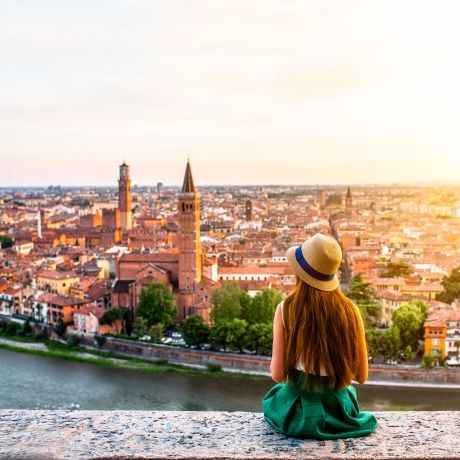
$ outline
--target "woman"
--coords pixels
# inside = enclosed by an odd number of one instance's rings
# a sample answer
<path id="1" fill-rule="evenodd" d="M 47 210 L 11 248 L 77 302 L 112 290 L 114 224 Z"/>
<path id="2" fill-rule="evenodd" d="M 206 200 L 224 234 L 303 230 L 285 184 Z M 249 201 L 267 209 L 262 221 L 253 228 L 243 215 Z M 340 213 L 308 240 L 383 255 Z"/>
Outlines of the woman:
<path id="1" fill-rule="evenodd" d="M 336 240 L 331 237 L 318 233 L 299 246 L 290 248 L 286 254 L 289 263 L 297 276 L 297 287 L 276 309 L 273 328 L 274 332 L 271 368 L 272 378 L 277 384 L 268 391 L 263 400 L 264 419 L 278 431 L 288 436 L 323 439 L 334 439 L 363 436 L 369 434 L 376 428 L 377 423 L 373 413 L 359 411 L 355 388 L 350 385 L 352 380 L 363 384 L 368 378 L 368 359 L 363 322 L 359 310 L 340 290 L 337 272 L 342 259 L 342 252 Z"/>

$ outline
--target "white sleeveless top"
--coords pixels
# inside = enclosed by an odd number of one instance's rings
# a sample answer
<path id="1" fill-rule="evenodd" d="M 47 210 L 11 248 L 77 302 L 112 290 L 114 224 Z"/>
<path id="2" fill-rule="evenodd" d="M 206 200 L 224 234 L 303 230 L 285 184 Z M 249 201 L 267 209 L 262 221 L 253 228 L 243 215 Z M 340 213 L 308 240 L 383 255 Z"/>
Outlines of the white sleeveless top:
<path id="1" fill-rule="evenodd" d="M 284 301 L 283 301 L 278 304 L 277 308 L 280 308 L 281 312 L 281 317 L 283 326 L 285 329 L 284 314 L 283 310 L 284 306 Z M 306 372 L 304 363 L 302 362 L 297 362 L 295 369 L 304 372 Z M 324 366 L 321 366 L 320 371 L 320 376 L 327 376 L 327 375 L 323 367 Z M 312 371 L 308 373 L 312 374 Z"/>

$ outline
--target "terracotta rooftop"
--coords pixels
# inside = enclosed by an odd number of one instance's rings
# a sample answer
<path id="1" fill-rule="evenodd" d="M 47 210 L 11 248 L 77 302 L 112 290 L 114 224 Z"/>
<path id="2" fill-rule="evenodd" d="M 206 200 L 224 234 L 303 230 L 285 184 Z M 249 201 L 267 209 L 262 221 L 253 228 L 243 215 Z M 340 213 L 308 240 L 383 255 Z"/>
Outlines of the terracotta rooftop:
<path id="1" fill-rule="evenodd" d="M 377 294 L 379 298 L 387 300 L 400 301 L 409 301 L 415 298 L 413 296 L 409 294 L 403 294 L 399 291 L 398 291 L 387 289 L 381 291 Z"/>
<path id="2" fill-rule="evenodd" d="M 448 321 L 460 321 L 460 302 L 454 302 L 452 305 L 444 304 L 446 306 L 439 306 L 434 308 L 429 312 L 426 320 L 423 327 L 445 327 Z"/>
<path id="3" fill-rule="evenodd" d="M 131 253 L 122 255 L 119 260 L 121 262 L 153 262 L 151 263 L 160 262 L 173 262 L 178 260 L 178 256 L 177 252 L 160 252 L 162 253 L 147 254 Z"/>
<path id="4" fill-rule="evenodd" d="M 63 306 L 79 304 L 84 304 L 88 301 L 78 299 L 74 297 L 54 294 L 47 294 L 40 295 L 37 299 L 38 302 L 45 302 L 50 304 Z"/>
<path id="5" fill-rule="evenodd" d="M 78 276 L 75 272 L 69 271 L 61 271 L 63 272 L 55 271 L 44 271 L 37 273 L 36 277 L 48 278 L 49 279 L 61 280 L 71 278 L 78 277 Z"/>

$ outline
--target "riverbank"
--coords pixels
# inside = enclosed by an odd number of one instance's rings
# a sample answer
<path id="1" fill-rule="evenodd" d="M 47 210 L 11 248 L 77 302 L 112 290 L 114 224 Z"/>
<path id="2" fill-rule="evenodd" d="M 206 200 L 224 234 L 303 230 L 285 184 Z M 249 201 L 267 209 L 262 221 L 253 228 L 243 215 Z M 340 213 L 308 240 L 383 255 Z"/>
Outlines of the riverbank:
<path id="1" fill-rule="evenodd" d="M 216 374 L 167 372 L 154 373 L 126 368 L 122 369 L 89 363 L 58 359 L 0 349 L 0 409 L 55 410 L 119 410 L 238 411 L 261 412 L 261 399 L 273 385 L 271 378 L 221 373 Z M 355 385 L 361 410 L 421 411 L 460 410 L 460 389 L 366 385 Z"/>
<path id="2" fill-rule="evenodd" d="M 112 337 L 108 337 L 104 347 L 125 355 L 134 356 L 150 359 L 164 359 L 171 363 L 185 365 L 205 367 L 209 365 L 217 366 L 228 372 L 255 375 L 270 376 L 270 357 L 254 355 L 231 353 L 224 353 L 206 350 L 189 349 L 158 344 L 144 343 Z M 460 388 L 460 369 L 451 369 L 439 368 L 427 370 L 419 367 L 380 365 L 370 365 L 368 383 L 373 382 L 378 385 L 382 382 L 386 385 L 398 385 L 402 383 L 414 386 L 428 385 L 428 387 L 448 385 L 454 388 Z"/>
<path id="3" fill-rule="evenodd" d="M 199 376 L 234 375 L 241 375 L 249 378 L 270 377 L 269 368 L 270 358 L 247 355 L 238 355 L 186 349 L 154 344 L 149 344 L 113 338 L 108 338 L 103 350 L 95 348 L 87 343 L 72 347 L 62 343 L 46 339 L 42 342 L 37 342 L 30 338 L 0 336 L 0 347 L 8 350 L 59 359 L 115 368 L 136 370 L 149 373 L 174 373 Z M 370 367 L 368 384 L 401 387 L 439 388 L 454 389 L 460 389 L 460 369 L 453 370 L 439 369 L 431 370 L 399 368 L 393 366 L 389 367 Z"/>
<path id="4" fill-rule="evenodd" d="M 21 338 L 10 338 L 0 337 L 0 348 L 5 350 L 62 360 L 71 361 L 114 368 L 135 370 L 150 373 L 168 373 L 173 372 L 188 375 L 207 375 L 212 376 L 221 375 L 227 373 L 217 369 L 210 371 L 206 369 L 195 369 L 191 367 L 168 363 L 166 360 L 158 360 L 154 361 L 118 354 L 112 351 L 107 351 L 97 350 L 79 346 L 75 347 L 70 347 L 55 341 L 38 342 L 25 340 Z"/>

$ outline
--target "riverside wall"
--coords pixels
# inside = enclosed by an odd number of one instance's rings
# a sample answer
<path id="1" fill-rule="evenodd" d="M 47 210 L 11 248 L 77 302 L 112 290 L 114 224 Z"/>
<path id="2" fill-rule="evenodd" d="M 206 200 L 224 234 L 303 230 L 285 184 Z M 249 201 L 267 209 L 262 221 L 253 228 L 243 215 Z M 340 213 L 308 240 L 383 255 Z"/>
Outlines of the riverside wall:
<path id="1" fill-rule="evenodd" d="M 158 344 L 141 343 L 124 339 L 108 338 L 103 348 L 131 356 L 155 360 L 163 360 L 176 364 L 205 368 L 209 365 L 220 366 L 224 371 L 269 375 L 270 357 L 241 354 L 213 352 L 209 351 L 167 346 Z M 452 369 L 438 368 L 430 370 L 411 367 L 378 365 L 369 367 L 369 381 L 404 383 L 443 384 L 460 385 L 460 369 Z"/>

